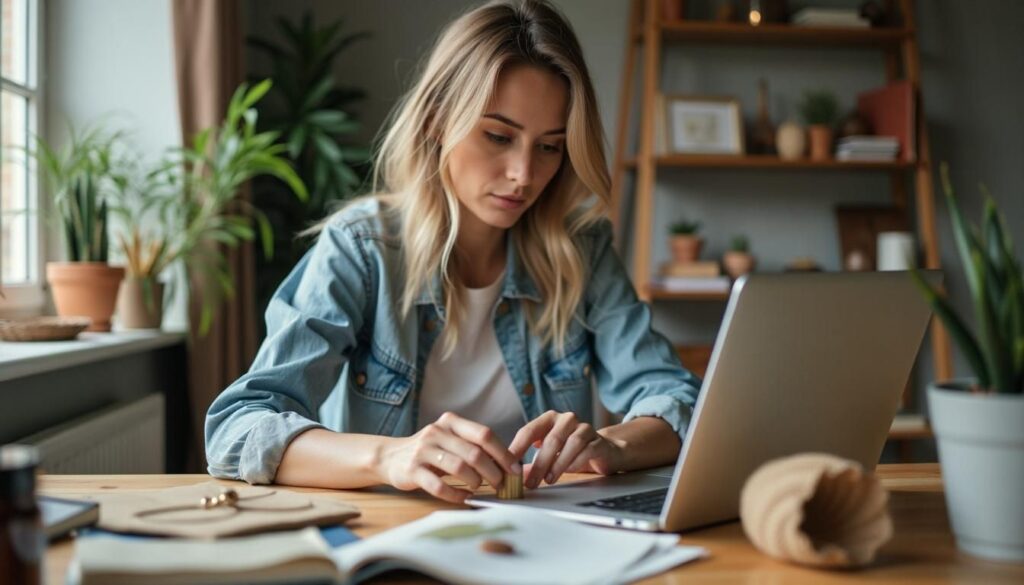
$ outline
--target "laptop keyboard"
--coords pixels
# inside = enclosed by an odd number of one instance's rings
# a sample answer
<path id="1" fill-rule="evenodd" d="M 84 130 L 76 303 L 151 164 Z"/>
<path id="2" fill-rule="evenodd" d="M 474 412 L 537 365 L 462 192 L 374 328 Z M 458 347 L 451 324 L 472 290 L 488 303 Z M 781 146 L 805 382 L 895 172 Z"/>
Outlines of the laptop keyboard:
<path id="1" fill-rule="evenodd" d="M 576 504 L 580 506 L 599 508 L 603 510 L 622 511 L 646 514 L 660 515 L 668 491 L 668 487 L 654 490 L 595 500 Z"/>

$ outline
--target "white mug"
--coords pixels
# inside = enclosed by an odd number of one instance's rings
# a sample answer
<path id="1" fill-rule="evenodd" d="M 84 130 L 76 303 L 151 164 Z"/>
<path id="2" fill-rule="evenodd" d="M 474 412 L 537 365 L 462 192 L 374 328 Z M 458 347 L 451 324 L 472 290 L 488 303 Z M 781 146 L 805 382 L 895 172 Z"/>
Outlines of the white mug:
<path id="1" fill-rule="evenodd" d="M 877 237 L 877 257 L 876 266 L 878 271 L 892 271 L 907 270 L 916 265 L 916 249 L 913 235 L 909 232 L 895 231 L 880 232 Z"/>

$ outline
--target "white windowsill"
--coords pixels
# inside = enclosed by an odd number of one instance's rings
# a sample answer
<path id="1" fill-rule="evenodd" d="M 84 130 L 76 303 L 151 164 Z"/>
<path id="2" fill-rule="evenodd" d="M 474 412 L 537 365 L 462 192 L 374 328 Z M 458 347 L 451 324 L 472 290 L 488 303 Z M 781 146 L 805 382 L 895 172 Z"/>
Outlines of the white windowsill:
<path id="1" fill-rule="evenodd" d="M 76 340 L 47 342 L 0 342 L 0 382 L 78 365 L 174 345 L 185 339 L 185 332 L 172 331 L 140 330 L 136 331 L 117 331 L 109 333 L 81 333 Z"/>

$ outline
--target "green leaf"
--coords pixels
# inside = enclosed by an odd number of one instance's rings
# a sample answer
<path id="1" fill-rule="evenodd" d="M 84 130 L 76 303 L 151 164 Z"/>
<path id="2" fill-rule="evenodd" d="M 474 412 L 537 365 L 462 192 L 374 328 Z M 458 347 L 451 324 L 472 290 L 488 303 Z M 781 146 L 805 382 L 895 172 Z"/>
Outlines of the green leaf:
<path id="1" fill-rule="evenodd" d="M 307 136 L 307 127 L 304 125 L 298 125 L 295 129 L 289 136 L 288 143 L 288 154 L 293 160 L 298 159 L 304 149 Z"/>
<path id="2" fill-rule="evenodd" d="M 326 96 L 330 91 L 334 84 L 334 80 L 330 75 L 320 80 L 310 91 L 302 103 L 299 111 L 309 111 L 314 109 Z"/>
<path id="3" fill-rule="evenodd" d="M 909 273 L 915 283 L 923 294 L 935 313 L 944 324 L 957 344 L 960 348 L 978 379 L 979 385 L 986 388 L 991 386 L 991 380 L 978 343 L 962 321 L 948 303 L 921 275 L 917 269 L 911 268 Z"/>
<path id="4" fill-rule="evenodd" d="M 336 164 L 342 162 L 342 155 L 339 147 L 331 138 L 319 132 L 313 132 L 312 135 L 313 140 L 316 145 L 319 152 L 331 162 Z"/>

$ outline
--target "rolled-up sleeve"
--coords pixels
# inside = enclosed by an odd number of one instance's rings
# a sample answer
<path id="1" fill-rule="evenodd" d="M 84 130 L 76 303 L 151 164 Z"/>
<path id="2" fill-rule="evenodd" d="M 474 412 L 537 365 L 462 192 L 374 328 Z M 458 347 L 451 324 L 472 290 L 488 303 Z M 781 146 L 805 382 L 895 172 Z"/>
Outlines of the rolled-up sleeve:
<path id="1" fill-rule="evenodd" d="M 592 333 L 596 362 L 594 370 L 601 400 L 609 410 L 625 415 L 624 422 L 642 416 L 658 417 L 667 422 L 683 440 L 687 431 L 701 383 L 699 378 L 684 368 L 670 342 L 662 335 L 652 329 L 651 308 L 640 301 L 626 272 L 612 245 L 611 223 L 604 221 L 590 231 L 591 276 L 585 296 L 585 320 Z"/>
<path id="2" fill-rule="evenodd" d="M 280 286 L 270 301 L 266 313 L 267 335 L 249 371 L 223 391 L 212 403 L 207 413 L 205 428 L 206 453 L 209 473 L 217 477 L 243 480 L 253 484 L 272 483 L 284 452 L 291 440 L 304 431 L 320 426 L 317 411 L 333 390 L 343 383 L 341 373 L 363 323 L 363 316 L 369 288 L 368 264 L 363 257 L 358 239 L 348 226 L 336 223 L 326 225 L 317 242 Z"/>

